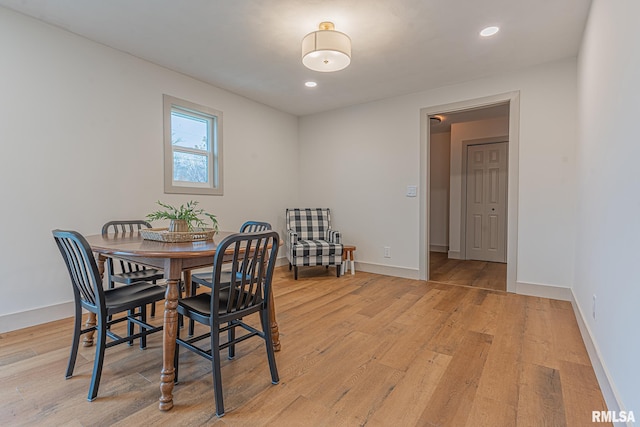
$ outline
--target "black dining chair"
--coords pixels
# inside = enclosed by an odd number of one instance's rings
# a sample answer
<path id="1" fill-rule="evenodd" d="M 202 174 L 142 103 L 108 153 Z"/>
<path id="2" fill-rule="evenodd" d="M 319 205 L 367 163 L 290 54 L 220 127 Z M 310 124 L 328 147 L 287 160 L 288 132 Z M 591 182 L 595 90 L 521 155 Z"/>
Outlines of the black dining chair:
<path id="1" fill-rule="evenodd" d="M 220 417 L 224 415 L 223 394 L 221 376 L 221 351 L 228 347 L 229 360 L 235 358 L 235 345 L 253 336 L 261 337 L 265 342 L 272 383 L 276 385 L 279 381 L 269 321 L 273 275 L 279 244 L 279 234 L 271 230 L 254 233 L 237 233 L 229 236 L 219 243 L 213 261 L 213 283 L 211 293 L 202 293 L 179 300 L 177 310 L 180 319 L 185 316 L 209 327 L 209 332 L 187 339 L 180 338 L 179 328 L 177 334 L 175 359 L 175 381 L 178 382 L 179 348 L 183 347 L 211 361 L 215 397 L 216 415 Z M 258 312 L 262 331 L 244 322 L 244 318 Z M 236 281 L 226 282 L 222 272 L 228 257 L 232 259 L 230 277 L 236 277 Z M 220 334 L 227 331 L 227 340 L 221 344 Z M 242 328 L 244 333 L 240 336 L 236 336 L 236 328 Z M 210 345 L 202 344 L 195 344 L 206 339 Z"/>
<path id="2" fill-rule="evenodd" d="M 162 330 L 162 326 L 158 327 L 148 324 L 146 320 L 146 305 L 164 299 L 165 289 L 158 285 L 146 282 L 138 282 L 111 289 L 103 289 L 103 282 L 89 244 L 81 234 L 75 231 L 53 230 L 53 235 L 68 270 L 73 288 L 75 312 L 74 329 L 72 344 L 66 375 L 67 380 L 73 375 L 81 335 L 95 330 L 97 336 L 93 370 L 88 396 L 88 401 L 93 401 L 97 396 L 105 353 L 105 349 L 125 342 L 130 343 L 139 338 L 141 350 L 146 348 L 146 339 L 148 335 Z M 82 329 L 82 321 L 83 309 L 95 314 L 97 319 L 96 325 Z M 125 321 L 129 323 L 128 334 L 122 337 L 112 331 L 110 326 Z M 112 320 L 111 315 L 127 312 L 125 316 Z M 139 325 L 139 333 L 133 333 L 133 325 Z"/>
<path id="3" fill-rule="evenodd" d="M 148 268 L 144 266 L 121 259 L 117 259 L 120 268 L 118 272 L 114 272 L 114 259 L 109 257 L 106 261 L 107 282 L 110 289 L 115 287 L 115 283 L 119 283 L 128 285 L 140 281 L 148 281 L 154 283 L 164 278 L 163 272 L 153 268 Z M 151 224 L 143 220 L 119 220 L 115 221 L 110 221 L 104 224 L 102 228 L 102 234 L 106 235 L 110 233 L 119 234 L 127 234 L 140 233 L 141 228 L 151 228 Z M 155 305 L 151 306 L 151 316 L 155 317 Z"/>

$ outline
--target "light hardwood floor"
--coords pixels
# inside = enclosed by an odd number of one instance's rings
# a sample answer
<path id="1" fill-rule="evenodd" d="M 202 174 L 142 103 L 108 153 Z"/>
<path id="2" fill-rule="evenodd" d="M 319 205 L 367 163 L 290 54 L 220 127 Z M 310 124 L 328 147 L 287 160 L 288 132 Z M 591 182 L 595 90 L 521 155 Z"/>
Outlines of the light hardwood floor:
<path id="1" fill-rule="evenodd" d="M 300 280 L 294 281 L 286 267 L 276 270 L 275 295 L 282 350 L 276 354 L 281 384 L 271 385 L 263 342 L 257 338 L 237 345 L 235 361 L 223 360 L 222 375 L 227 413 L 221 420 L 215 417 L 210 363 L 188 352 L 181 352 L 180 383 L 174 388 L 174 409 L 165 413 L 158 410 L 161 335 L 151 336 L 147 350 L 122 345 L 107 350 L 105 365 L 97 401 L 86 402 L 94 348 L 81 348 L 74 378 L 64 380 L 72 328 L 71 318 L 0 335 L 0 425 L 140 425 L 317 426 L 590 426 L 592 411 L 606 408 L 569 303 L 501 292 L 390 277 L 359 272 L 336 279 L 334 269 L 302 268 Z"/>
<path id="2" fill-rule="evenodd" d="M 468 286 L 502 291 L 506 291 L 506 275 L 507 263 L 501 263 L 482 261 L 449 259 L 446 253 L 434 252 L 430 252 L 429 267 L 429 277 L 431 281 L 457 285 Z"/>

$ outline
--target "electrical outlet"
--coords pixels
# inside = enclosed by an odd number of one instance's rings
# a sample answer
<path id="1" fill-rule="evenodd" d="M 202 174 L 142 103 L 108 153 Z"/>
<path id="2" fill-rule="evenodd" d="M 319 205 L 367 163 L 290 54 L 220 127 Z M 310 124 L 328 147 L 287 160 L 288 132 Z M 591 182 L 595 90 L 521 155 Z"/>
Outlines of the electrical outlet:
<path id="1" fill-rule="evenodd" d="M 391 248 L 389 246 L 385 246 L 384 249 L 384 257 L 387 258 L 391 258 Z"/>
<path id="2" fill-rule="evenodd" d="M 593 294 L 592 315 L 594 320 L 596 319 L 596 296 L 597 295 Z"/>

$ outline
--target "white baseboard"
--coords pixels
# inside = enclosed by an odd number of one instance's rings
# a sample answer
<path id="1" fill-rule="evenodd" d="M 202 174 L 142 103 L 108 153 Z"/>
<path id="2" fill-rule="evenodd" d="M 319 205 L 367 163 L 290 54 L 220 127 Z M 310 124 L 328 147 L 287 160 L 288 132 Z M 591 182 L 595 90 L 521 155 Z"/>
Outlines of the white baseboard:
<path id="1" fill-rule="evenodd" d="M 571 289 L 571 301 L 574 312 L 583 340 L 606 404 L 609 411 L 614 411 L 619 414 L 622 411 L 627 411 L 618 396 L 617 390 L 612 380 L 608 370 L 602 360 L 598 345 L 594 338 L 586 321 L 582 310 L 577 301 Z M 633 427 L 634 422 L 628 422 L 627 424 L 615 423 L 621 426 Z"/>
<path id="2" fill-rule="evenodd" d="M 448 253 L 448 258 L 453 259 L 461 259 L 461 255 L 460 251 L 455 251 L 449 250 Z"/>
<path id="3" fill-rule="evenodd" d="M 0 333 L 8 332 L 57 320 L 74 316 L 74 304 L 71 300 L 70 302 L 62 303 L 54 305 L 0 316 Z"/>
<path id="4" fill-rule="evenodd" d="M 518 294 L 567 301 L 572 301 L 573 298 L 571 288 L 547 285 L 526 283 L 522 282 L 516 282 L 516 293 Z"/>
<path id="5" fill-rule="evenodd" d="M 448 253 L 448 245 L 441 245 L 431 244 L 430 247 L 430 252 L 444 253 Z"/>
<path id="6" fill-rule="evenodd" d="M 383 275 L 398 277 L 410 279 L 419 280 L 419 270 L 411 268 L 364 262 L 355 261 L 355 268 L 356 274 L 359 271 Z"/>

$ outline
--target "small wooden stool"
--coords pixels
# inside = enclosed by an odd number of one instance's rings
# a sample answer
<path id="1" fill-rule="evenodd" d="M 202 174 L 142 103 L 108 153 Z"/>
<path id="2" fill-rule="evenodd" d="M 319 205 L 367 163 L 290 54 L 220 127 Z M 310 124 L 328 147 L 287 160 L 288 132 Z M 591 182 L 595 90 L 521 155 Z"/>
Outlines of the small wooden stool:
<path id="1" fill-rule="evenodd" d="M 356 249 L 356 247 L 352 245 L 343 245 L 343 260 L 341 268 L 341 275 L 344 275 L 348 267 L 349 267 L 353 276 L 355 273 L 355 269 L 354 252 Z"/>

